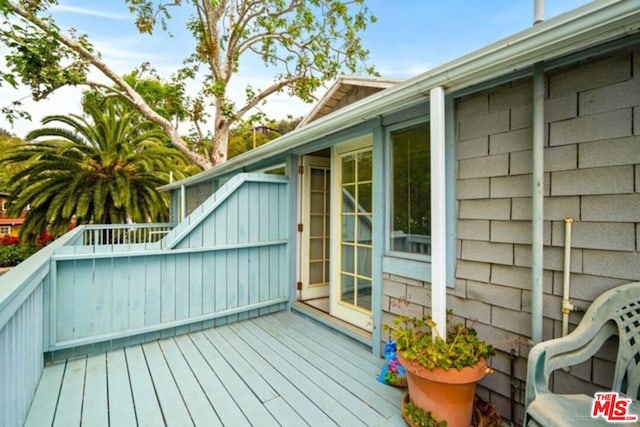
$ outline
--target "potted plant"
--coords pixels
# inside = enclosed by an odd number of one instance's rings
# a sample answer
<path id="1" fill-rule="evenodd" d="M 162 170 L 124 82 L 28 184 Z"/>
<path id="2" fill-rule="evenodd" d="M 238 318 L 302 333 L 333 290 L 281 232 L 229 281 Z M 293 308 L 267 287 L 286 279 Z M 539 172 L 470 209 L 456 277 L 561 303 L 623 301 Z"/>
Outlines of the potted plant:
<path id="1" fill-rule="evenodd" d="M 449 427 L 468 427 L 471 423 L 476 383 L 490 371 L 487 364 L 487 359 L 495 354 L 494 347 L 478 338 L 475 330 L 460 323 L 451 324 L 447 329 L 446 337 L 439 336 L 435 327 L 435 323 L 429 316 L 419 317 L 398 316 L 394 321 L 390 332 L 397 343 L 399 361 L 406 368 L 410 400 L 428 416 L 432 416 L 437 422 L 446 421 Z"/>

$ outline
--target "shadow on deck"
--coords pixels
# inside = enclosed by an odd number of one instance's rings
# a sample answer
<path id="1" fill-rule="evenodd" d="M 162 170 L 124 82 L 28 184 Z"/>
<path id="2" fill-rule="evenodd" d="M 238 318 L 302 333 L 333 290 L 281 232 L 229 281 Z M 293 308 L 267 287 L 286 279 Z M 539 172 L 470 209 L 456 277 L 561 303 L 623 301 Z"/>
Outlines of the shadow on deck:
<path id="1" fill-rule="evenodd" d="M 189 425 L 260 426 L 404 426 L 399 407 L 404 391 L 381 384 L 376 380 L 382 361 L 371 354 L 365 346 L 302 315 L 289 312 L 282 312 L 203 331 L 161 340 L 101 354 L 62 362 L 46 368 L 40 381 L 26 422 L 26 426 L 185 426 Z"/>

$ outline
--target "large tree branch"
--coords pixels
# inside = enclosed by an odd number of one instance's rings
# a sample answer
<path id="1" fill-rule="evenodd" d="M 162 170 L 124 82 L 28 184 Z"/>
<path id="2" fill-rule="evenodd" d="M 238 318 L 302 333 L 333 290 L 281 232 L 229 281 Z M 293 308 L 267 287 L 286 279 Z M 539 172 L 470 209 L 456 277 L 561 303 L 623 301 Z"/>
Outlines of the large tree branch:
<path id="1" fill-rule="evenodd" d="M 168 135 L 173 145 L 182 151 L 190 160 L 204 168 L 210 168 L 212 165 L 209 159 L 203 157 L 191 151 L 186 143 L 181 137 L 170 121 L 167 120 L 148 106 L 140 94 L 135 91 L 124 79 L 106 65 L 100 58 L 74 39 L 68 37 L 61 33 L 56 31 L 32 13 L 30 13 L 11 2 L 7 0 L 6 4 L 11 11 L 33 25 L 46 34 L 50 34 L 55 33 L 56 38 L 65 46 L 102 72 L 110 80 L 125 93 L 132 104 L 144 117 L 161 127 Z"/>
<path id="2" fill-rule="evenodd" d="M 213 6 L 211 1 L 205 0 L 201 2 L 195 2 L 200 24 L 202 34 L 201 40 L 208 54 L 207 60 L 215 79 L 223 79 L 228 76 L 223 75 L 223 69 L 220 63 L 221 59 L 221 49 L 219 35 L 218 24 L 222 16 L 227 5 L 227 0 L 221 0 L 217 6 Z"/>
<path id="3" fill-rule="evenodd" d="M 269 38 L 278 39 L 282 39 L 282 33 L 270 33 L 266 32 L 253 35 L 249 39 L 242 41 L 243 34 L 249 26 L 252 21 L 260 16 L 267 14 L 269 19 L 273 19 L 281 17 L 293 12 L 302 5 L 300 0 L 291 0 L 287 7 L 277 11 L 269 11 L 263 3 L 259 1 L 249 3 L 243 10 L 239 10 L 239 14 L 238 19 L 230 34 L 227 53 L 227 62 L 232 64 L 233 55 L 240 57 L 243 52 L 256 43 Z M 250 13 L 256 5 L 263 5 L 262 9 L 257 9 L 252 13 Z"/>
<path id="4" fill-rule="evenodd" d="M 250 110 L 255 107 L 263 100 L 269 96 L 292 84 L 297 81 L 302 79 L 302 77 L 298 76 L 296 77 L 290 78 L 276 83 L 261 91 L 244 106 L 236 112 L 236 117 L 241 117 L 245 114 Z"/>

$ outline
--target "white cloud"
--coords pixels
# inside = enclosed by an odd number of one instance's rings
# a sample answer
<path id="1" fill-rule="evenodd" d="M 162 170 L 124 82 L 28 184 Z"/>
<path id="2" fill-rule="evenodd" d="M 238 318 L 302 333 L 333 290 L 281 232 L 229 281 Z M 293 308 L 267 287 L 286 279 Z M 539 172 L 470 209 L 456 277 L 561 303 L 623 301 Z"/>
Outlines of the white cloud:
<path id="1" fill-rule="evenodd" d="M 100 10 L 95 9 L 91 9 L 67 5 L 54 5 L 50 10 L 55 13 L 68 13 L 104 18 L 118 20 L 129 21 L 133 20 L 131 15 L 127 15 L 123 14 Z"/>

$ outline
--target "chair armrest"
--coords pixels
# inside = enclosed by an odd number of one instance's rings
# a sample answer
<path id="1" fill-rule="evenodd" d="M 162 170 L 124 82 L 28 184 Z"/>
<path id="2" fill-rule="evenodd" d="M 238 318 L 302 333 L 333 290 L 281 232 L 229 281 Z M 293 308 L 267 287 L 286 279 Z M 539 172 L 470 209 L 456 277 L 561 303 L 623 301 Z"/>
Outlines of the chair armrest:
<path id="1" fill-rule="evenodd" d="M 617 328 L 614 322 L 606 322 L 599 325 L 591 320 L 583 319 L 579 326 L 567 336 L 538 343 L 530 351 L 528 359 L 527 378 L 525 398 L 525 409 L 539 394 L 550 393 L 548 386 L 550 376 L 553 371 L 561 368 L 576 365 L 592 357 L 602 346 L 607 339 L 613 335 L 617 335 Z"/>

